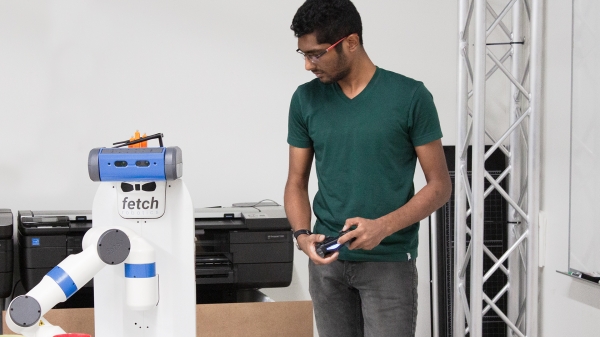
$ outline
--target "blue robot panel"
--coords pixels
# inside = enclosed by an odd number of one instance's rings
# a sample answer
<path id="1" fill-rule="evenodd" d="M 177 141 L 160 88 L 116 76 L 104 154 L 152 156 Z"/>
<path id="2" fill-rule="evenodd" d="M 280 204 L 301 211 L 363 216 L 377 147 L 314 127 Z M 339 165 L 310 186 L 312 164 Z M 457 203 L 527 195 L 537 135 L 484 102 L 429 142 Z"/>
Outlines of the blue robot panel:
<path id="1" fill-rule="evenodd" d="M 157 147 L 153 148 L 96 148 L 91 150 L 88 159 L 88 170 L 91 180 L 96 181 L 126 181 L 130 182 L 135 181 L 157 181 L 174 180 L 182 177 L 182 160 L 181 149 L 178 147 Z"/>

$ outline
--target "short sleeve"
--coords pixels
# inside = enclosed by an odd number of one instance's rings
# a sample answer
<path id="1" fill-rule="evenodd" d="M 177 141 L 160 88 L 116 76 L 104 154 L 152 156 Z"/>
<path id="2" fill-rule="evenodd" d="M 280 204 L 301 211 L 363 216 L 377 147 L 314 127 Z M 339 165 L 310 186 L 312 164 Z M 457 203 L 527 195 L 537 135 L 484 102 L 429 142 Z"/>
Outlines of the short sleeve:
<path id="1" fill-rule="evenodd" d="M 289 145 L 300 148 L 308 148 L 312 147 L 312 141 L 309 135 L 308 128 L 305 118 L 303 117 L 301 104 L 298 91 L 297 89 L 292 98 L 289 111 L 288 124 L 288 134 L 287 141 Z"/>
<path id="2" fill-rule="evenodd" d="M 409 135 L 414 146 L 420 146 L 441 138 L 443 136 L 436 108 L 431 94 L 421 82 L 414 92 L 410 108 L 409 129 Z"/>

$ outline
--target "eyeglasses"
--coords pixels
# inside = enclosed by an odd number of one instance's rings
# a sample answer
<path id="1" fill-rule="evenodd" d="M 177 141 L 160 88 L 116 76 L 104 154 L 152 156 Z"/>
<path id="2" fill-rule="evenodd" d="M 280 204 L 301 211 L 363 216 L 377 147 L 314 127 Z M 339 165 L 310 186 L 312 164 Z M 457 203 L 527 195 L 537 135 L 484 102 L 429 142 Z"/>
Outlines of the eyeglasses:
<path id="1" fill-rule="evenodd" d="M 300 54 L 304 59 L 308 59 L 311 63 L 317 63 L 319 59 L 329 51 L 332 49 L 341 42 L 349 36 L 346 36 L 336 42 L 322 52 L 317 54 L 307 54 L 298 49 L 295 51 Z"/>

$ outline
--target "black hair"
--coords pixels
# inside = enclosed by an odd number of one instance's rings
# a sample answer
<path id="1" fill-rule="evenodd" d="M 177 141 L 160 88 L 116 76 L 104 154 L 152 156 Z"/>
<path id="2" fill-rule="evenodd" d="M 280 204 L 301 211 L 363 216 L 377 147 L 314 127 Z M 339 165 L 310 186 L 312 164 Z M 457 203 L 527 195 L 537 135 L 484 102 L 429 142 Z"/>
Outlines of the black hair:
<path id="1" fill-rule="evenodd" d="M 354 33 L 358 34 L 360 44 L 363 45 L 361 17 L 353 3 L 349 0 L 307 0 L 297 11 L 292 21 L 291 28 L 297 38 L 314 32 L 318 43 L 328 43 L 332 44 L 345 37 Z"/>

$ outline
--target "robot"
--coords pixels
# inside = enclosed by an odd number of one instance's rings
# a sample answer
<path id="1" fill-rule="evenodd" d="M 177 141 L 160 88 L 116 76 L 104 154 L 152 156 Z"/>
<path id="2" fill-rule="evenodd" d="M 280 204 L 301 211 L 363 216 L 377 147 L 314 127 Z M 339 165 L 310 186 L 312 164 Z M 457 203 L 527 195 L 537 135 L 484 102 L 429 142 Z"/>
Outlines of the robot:
<path id="1" fill-rule="evenodd" d="M 42 317 L 55 305 L 67 299 L 90 280 L 94 279 L 95 337 L 129 337 L 196 336 L 196 329 L 194 215 L 190 196 L 182 179 L 182 153 L 179 147 L 162 147 L 162 133 L 137 139 L 116 143 L 120 145 L 114 148 L 98 148 L 91 150 L 88 159 L 88 170 L 91 180 L 101 182 L 92 206 L 92 228 L 83 236 L 83 252 L 69 256 L 43 277 L 42 281 L 27 293 L 12 299 L 6 314 L 6 323 L 11 330 L 27 337 L 51 337 L 65 332 L 59 327 L 51 324 Z M 151 139 L 159 139 L 160 147 L 132 147 Z M 130 148 L 118 148 L 127 144 Z"/>

